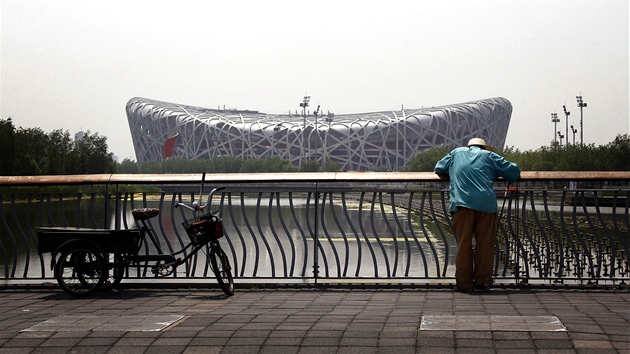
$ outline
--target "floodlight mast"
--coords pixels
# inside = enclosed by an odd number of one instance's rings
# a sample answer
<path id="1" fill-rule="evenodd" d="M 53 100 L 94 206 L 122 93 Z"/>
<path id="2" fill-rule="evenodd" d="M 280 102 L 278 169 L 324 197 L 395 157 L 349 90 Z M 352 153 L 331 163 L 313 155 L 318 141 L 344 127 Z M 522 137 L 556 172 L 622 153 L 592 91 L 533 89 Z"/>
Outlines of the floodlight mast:
<path id="1" fill-rule="evenodd" d="M 305 148 L 306 116 L 306 108 L 309 104 L 310 96 L 304 96 L 303 100 L 304 101 L 300 103 L 300 107 L 304 108 L 303 109 L 303 120 L 302 141 L 302 146 L 301 157 L 299 161 L 300 163 L 300 168 L 302 165 L 302 161 L 305 157 Z"/>
<path id="2" fill-rule="evenodd" d="M 576 95 L 577 105 L 580 109 L 580 142 L 582 146 L 583 144 L 583 107 L 587 107 L 587 103 L 583 102 L 583 99 L 581 95 L 577 96 Z"/>
<path id="3" fill-rule="evenodd" d="M 566 105 L 563 105 L 563 109 L 565 114 L 565 137 L 567 138 L 566 143 L 567 146 L 568 144 L 568 117 L 570 114 L 571 113 L 566 110 Z"/>
<path id="4" fill-rule="evenodd" d="M 557 144 L 557 134 L 556 136 L 557 128 L 557 123 L 560 121 L 558 117 L 557 119 L 557 113 L 551 113 L 551 120 L 554 124 L 554 146 L 556 142 Z"/>

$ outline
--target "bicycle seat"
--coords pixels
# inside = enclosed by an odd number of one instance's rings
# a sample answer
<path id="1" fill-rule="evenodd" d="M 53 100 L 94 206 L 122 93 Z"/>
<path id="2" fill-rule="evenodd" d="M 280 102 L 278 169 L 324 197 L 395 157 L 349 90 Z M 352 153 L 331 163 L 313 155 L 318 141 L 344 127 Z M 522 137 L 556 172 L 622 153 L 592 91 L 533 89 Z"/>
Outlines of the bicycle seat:
<path id="1" fill-rule="evenodd" d="M 139 209 L 134 209 L 131 211 L 133 216 L 135 220 L 138 220 L 143 221 L 154 217 L 158 215 L 159 213 L 159 209 L 155 208 L 137 208 Z"/>

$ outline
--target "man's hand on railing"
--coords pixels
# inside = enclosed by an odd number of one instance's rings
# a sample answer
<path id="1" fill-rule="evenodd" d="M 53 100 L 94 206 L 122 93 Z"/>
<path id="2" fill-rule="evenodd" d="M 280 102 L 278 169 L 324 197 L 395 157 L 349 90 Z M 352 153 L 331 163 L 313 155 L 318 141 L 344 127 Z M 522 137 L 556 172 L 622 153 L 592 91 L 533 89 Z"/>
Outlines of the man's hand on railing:
<path id="1" fill-rule="evenodd" d="M 450 181 L 450 179 L 449 174 L 437 174 L 440 179 L 440 180 L 445 181 Z"/>

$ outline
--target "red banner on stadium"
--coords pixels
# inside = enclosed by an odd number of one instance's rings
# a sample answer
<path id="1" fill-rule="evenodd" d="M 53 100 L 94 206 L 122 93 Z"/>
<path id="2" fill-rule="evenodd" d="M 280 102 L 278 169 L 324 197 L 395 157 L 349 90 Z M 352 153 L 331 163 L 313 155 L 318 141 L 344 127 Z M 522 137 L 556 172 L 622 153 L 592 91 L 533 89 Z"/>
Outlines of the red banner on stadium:
<path id="1" fill-rule="evenodd" d="M 173 156 L 175 147 L 177 141 L 178 133 L 173 136 L 173 137 L 169 138 L 164 142 L 163 155 L 164 161 L 168 158 Z"/>

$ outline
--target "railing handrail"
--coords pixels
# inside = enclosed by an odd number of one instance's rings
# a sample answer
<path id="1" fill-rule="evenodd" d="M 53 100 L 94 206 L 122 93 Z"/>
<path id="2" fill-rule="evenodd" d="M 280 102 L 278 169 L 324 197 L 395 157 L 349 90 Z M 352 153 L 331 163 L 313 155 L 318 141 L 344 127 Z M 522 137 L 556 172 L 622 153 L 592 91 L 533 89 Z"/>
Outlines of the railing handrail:
<path id="1" fill-rule="evenodd" d="M 433 172 L 352 172 L 308 172 L 286 173 L 224 173 L 206 174 L 206 180 L 216 184 L 227 183 L 260 183 L 281 181 L 286 182 L 407 182 L 437 182 L 443 180 Z M 0 176 L 0 186 L 35 185 L 82 184 L 129 184 L 172 183 L 180 184 L 193 183 L 200 183 L 202 173 L 191 173 L 187 174 L 98 174 L 64 175 L 18 176 Z M 603 180 L 630 180 L 630 171 L 523 171 L 521 175 L 520 181 L 579 180 L 588 180 L 592 181 Z"/>
<path id="2" fill-rule="evenodd" d="M 431 172 L 324 172 L 320 173 L 278 173 L 206 174 L 205 183 L 217 186 L 229 186 L 217 201 L 225 223 L 225 243 L 238 280 L 304 282 L 327 280 L 418 281 L 452 281 L 454 258 L 452 250 L 455 241 L 448 213 L 448 181 Z M 548 282 L 625 283 L 630 277 L 630 240 L 628 232 L 628 211 L 630 204 L 630 172 L 527 171 L 522 173 L 521 184 L 514 184 L 521 192 L 496 193 L 501 205 L 501 219 L 495 258 L 495 279 L 505 282 Z M 0 177 L 0 186 L 12 186 L 0 192 L 0 229 L 3 239 L 0 243 L 0 280 L 4 269 L 4 279 L 51 279 L 49 254 L 32 257 L 37 243 L 37 227 L 50 226 L 125 229 L 134 227 L 131 209 L 155 206 L 161 210 L 160 217 L 150 221 L 151 227 L 158 235 L 159 247 L 172 252 L 181 250 L 187 240 L 178 225 L 189 216 L 173 206 L 182 199 L 197 200 L 196 188 L 201 182 L 203 173 L 185 174 L 109 174 Z M 105 187 L 87 191 L 45 192 L 48 188 L 26 193 L 14 186 L 60 186 L 65 185 L 100 185 Z M 189 279 L 210 277 L 206 259 L 201 257 L 173 278 Z M 146 280 L 153 276 L 143 270 L 135 270 L 128 276 Z M 145 185 L 159 187 L 142 192 Z M 144 245 L 143 252 L 150 252 L 149 245 Z"/>

